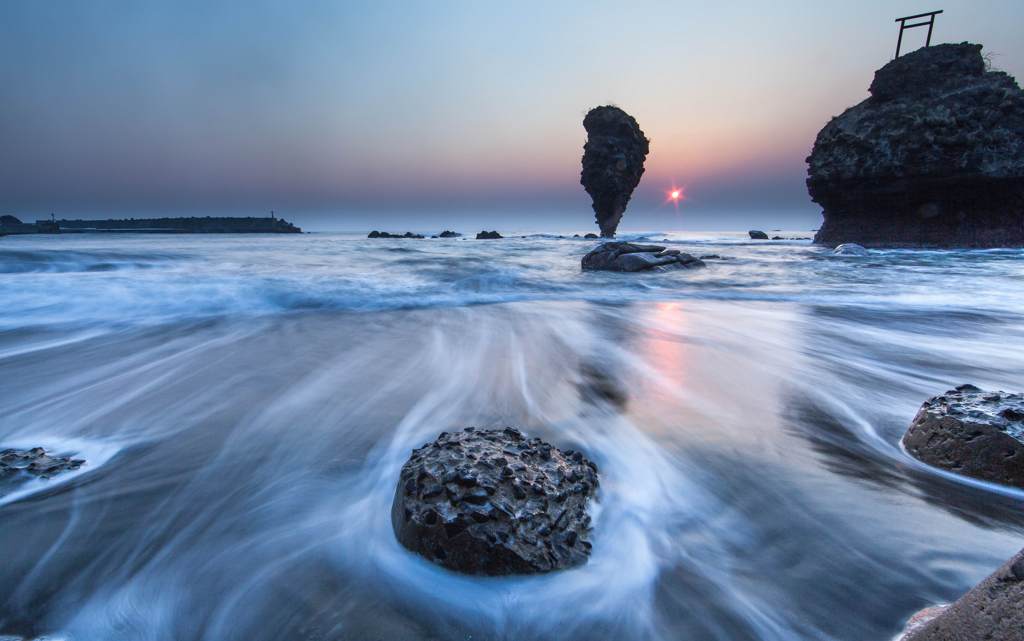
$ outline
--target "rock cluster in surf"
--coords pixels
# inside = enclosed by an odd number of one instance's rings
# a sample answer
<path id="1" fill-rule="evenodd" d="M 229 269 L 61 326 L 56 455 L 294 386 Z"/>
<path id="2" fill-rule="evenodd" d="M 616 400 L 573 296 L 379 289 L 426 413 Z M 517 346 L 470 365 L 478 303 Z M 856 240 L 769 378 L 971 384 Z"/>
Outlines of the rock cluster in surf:
<path id="1" fill-rule="evenodd" d="M 589 111 L 584 119 L 583 124 L 588 136 L 582 159 L 581 183 L 592 199 L 596 219 L 603 237 L 613 237 L 634 190 L 638 184 L 644 171 L 644 161 L 649 150 L 649 142 L 633 117 L 617 107 L 611 106 L 600 106 Z"/>
<path id="2" fill-rule="evenodd" d="M 406 232 L 403 234 L 395 234 L 387 232 L 382 232 L 377 230 L 373 230 L 368 234 L 367 238 L 372 239 L 376 239 L 380 238 L 387 239 L 422 239 L 425 237 L 419 234 L 415 234 L 411 232 Z"/>
<path id="3" fill-rule="evenodd" d="M 971 477 L 1013 486 L 1024 487 L 1024 394 L 984 391 L 972 385 L 962 385 L 941 395 L 933 397 L 923 404 L 903 438 L 904 447 L 914 457 L 928 464 Z"/>
<path id="4" fill-rule="evenodd" d="M 927 608 L 912 617 L 905 632 L 899 641 L 948 641 L 961 640 L 1020 641 L 1024 627 L 1024 566 L 1024 550 L 1022 550 L 952 605 Z"/>
<path id="5" fill-rule="evenodd" d="M 40 446 L 26 450 L 14 449 L 5 449 L 0 452 L 0 494 L 4 493 L 3 488 L 19 481 L 34 478 L 49 479 L 61 473 L 78 469 L 84 464 L 84 460 L 49 454 Z"/>
<path id="6" fill-rule="evenodd" d="M 876 72 L 869 98 L 832 119 L 819 133 L 808 160 L 808 188 L 812 199 L 823 207 L 824 221 L 814 241 L 832 246 L 849 241 L 868 246 L 1024 246 L 1024 92 L 1007 73 L 987 70 L 979 44 L 961 43 L 926 47 L 893 60 Z"/>
<path id="7" fill-rule="evenodd" d="M 478 232 L 476 236 L 476 240 L 487 239 L 502 239 L 503 237 L 496 231 L 485 231 Z"/>
<path id="8" fill-rule="evenodd" d="M 530 574 L 568 568 L 584 563 L 590 552 L 590 518 L 586 507 L 598 489 L 597 467 L 578 452 L 561 450 L 537 438 L 529 438 L 514 428 L 487 430 L 467 429 L 454 433 L 442 432 L 436 440 L 415 450 L 402 468 L 392 509 L 392 526 L 401 545 L 444 567 L 464 573 L 489 575 Z"/>
<path id="9" fill-rule="evenodd" d="M 606 242 L 599 245 L 584 256 L 581 261 L 582 270 L 598 270 L 628 272 L 685 268 L 696 268 L 706 266 L 703 261 L 687 253 L 657 245 L 647 245 L 622 242 Z"/>

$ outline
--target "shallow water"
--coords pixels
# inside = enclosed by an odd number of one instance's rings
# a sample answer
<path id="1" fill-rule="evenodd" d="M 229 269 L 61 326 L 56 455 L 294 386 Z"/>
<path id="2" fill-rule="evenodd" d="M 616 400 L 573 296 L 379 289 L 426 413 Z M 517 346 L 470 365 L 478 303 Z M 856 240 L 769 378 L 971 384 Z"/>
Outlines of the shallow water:
<path id="1" fill-rule="evenodd" d="M 955 598 L 1022 546 L 1024 493 L 927 469 L 900 451 L 898 440 L 923 399 L 961 383 L 1019 391 L 1024 360 L 1024 251 L 872 251 L 868 257 L 836 257 L 803 241 L 749 242 L 737 234 L 669 235 L 673 245 L 696 254 L 720 254 L 705 270 L 633 275 L 580 273 L 579 258 L 593 242 L 542 237 L 501 240 L 368 240 L 349 235 L 315 234 L 292 237 L 178 236 L 7 237 L 0 246 L 0 447 L 33 444 L 80 454 L 89 461 L 77 476 L 40 482 L 0 499 L 0 633 L 82 640 L 590 639 L 889 640 L 917 608 Z M 398 469 L 412 449 L 444 430 L 508 425 L 588 453 L 603 473 L 591 562 L 573 571 L 525 578 L 474 578 L 451 574 L 404 551 L 390 533 L 389 510 Z M 614 378 L 628 400 L 614 406 L 588 392 L 587 373 L 597 368 Z"/>

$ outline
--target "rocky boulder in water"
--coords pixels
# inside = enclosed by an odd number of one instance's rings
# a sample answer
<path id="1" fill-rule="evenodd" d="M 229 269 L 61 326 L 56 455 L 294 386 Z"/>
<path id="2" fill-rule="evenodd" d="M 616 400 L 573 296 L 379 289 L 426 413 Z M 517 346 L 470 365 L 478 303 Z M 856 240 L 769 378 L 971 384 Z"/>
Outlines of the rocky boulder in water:
<path id="1" fill-rule="evenodd" d="M 598 270 L 632 272 L 655 269 L 660 270 L 684 268 L 696 268 L 706 266 L 703 261 L 687 253 L 657 245 L 646 245 L 623 242 L 605 242 L 593 249 L 582 258 L 581 264 L 582 270 Z"/>
<path id="2" fill-rule="evenodd" d="M 823 207 L 824 221 L 814 241 L 832 246 L 852 241 L 868 246 L 1024 246 L 1024 93 L 1009 74 L 987 70 L 979 44 L 961 43 L 926 47 L 893 60 L 877 71 L 868 98 L 830 121 L 819 133 L 809 158 L 807 184 L 812 199 Z"/>
<path id="3" fill-rule="evenodd" d="M 403 234 L 394 234 L 387 232 L 382 232 L 374 230 L 368 234 L 367 238 L 374 239 L 380 238 L 389 239 L 422 239 L 425 237 L 419 234 L 415 234 L 411 232 L 406 232 Z"/>
<path id="4" fill-rule="evenodd" d="M 1020 641 L 1024 636 L 1024 561 L 1024 549 L 950 606 L 933 606 L 913 615 L 900 641 Z"/>
<path id="5" fill-rule="evenodd" d="M 751 239 L 768 240 L 769 238 L 767 234 L 763 231 L 759 230 L 751 230 L 747 232 Z"/>
<path id="6" fill-rule="evenodd" d="M 644 172 L 644 162 L 649 150 L 649 142 L 633 117 L 617 107 L 601 106 L 590 110 L 584 119 L 583 124 L 588 136 L 582 159 L 581 183 L 592 199 L 596 219 L 603 237 L 613 237 L 630 199 Z"/>
<path id="7" fill-rule="evenodd" d="M 50 454 L 41 447 L 36 447 L 27 450 L 13 449 L 6 449 L 0 450 L 0 495 L 5 494 L 7 489 L 31 478 L 48 479 L 65 472 L 79 469 L 85 462 L 84 460 Z"/>
<path id="8" fill-rule="evenodd" d="M 477 232 L 476 239 L 502 239 L 503 237 L 496 231 L 485 231 Z"/>
<path id="9" fill-rule="evenodd" d="M 961 385 L 945 394 L 934 397 L 923 404 L 903 438 L 903 445 L 910 454 L 924 462 L 962 475 L 1013 486 L 1024 487 L 1024 395 L 984 391 L 972 385 Z"/>
<path id="10" fill-rule="evenodd" d="M 460 237 L 463 235 L 460 233 L 448 230 L 444 230 L 446 231 L 441 232 L 438 237 L 443 238 L 455 238 Z"/>
<path id="11" fill-rule="evenodd" d="M 415 450 L 402 469 L 392 509 L 392 525 L 400 544 L 436 563 L 453 570 L 473 574 L 498 575 L 539 573 L 568 568 L 584 563 L 590 554 L 590 517 L 586 510 L 598 487 L 597 467 L 578 452 L 560 450 L 536 438 L 528 439 L 517 429 L 483 430 L 469 428 L 457 433 L 442 432 L 436 440 Z"/>

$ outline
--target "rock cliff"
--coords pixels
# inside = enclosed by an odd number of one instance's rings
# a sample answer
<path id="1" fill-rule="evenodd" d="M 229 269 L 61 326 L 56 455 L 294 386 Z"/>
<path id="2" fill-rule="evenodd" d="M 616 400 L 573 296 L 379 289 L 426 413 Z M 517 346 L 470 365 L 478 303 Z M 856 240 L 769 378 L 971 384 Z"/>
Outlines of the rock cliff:
<path id="1" fill-rule="evenodd" d="M 649 142 L 633 117 L 617 107 L 601 106 L 590 110 L 582 123 L 588 135 L 582 159 L 581 183 L 592 199 L 596 219 L 603 237 L 614 237 L 618 225 L 634 190 L 638 184 L 644 171 L 644 161 L 649 150 Z"/>
<path id="2" fill-rule="evenodd" d="M 1024 93 L 1009 74 L 988 70 L 979 44 L 961 43 L 926 47 L 892 61 L 876 71 L 869 98 L 832 119 L 819 133 L 808 161 L 808 188 L 812 199 L 823 207 L 824 221 L 814 241 L 832 246 L 851 241 L 867 246 L 993 247 L 998 246 L 1024 246 Z"/>

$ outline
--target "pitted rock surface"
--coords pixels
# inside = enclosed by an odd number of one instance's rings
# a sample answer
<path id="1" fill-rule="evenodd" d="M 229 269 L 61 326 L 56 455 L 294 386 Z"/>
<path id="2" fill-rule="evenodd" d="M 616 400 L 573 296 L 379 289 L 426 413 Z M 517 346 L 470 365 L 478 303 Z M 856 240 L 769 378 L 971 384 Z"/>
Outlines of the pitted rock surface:
<path id="1" fill-rule="evenodd" d="M 49 454 L 40 446 L 26 450 L 12 449 L 0 449 L 0 496 L 8 492 L 11 488 L 26 480 L 33 478 L 49 479 L 64 472 L 78 469 L 84 464 L 84 460 Z"/>
<path id="2" fill-rule="evenodd" d="M 961 385 L 945 394 L 934 397 L 923 404 L 903 438 L 903 444 L 909 453 L 924 462 L 963 475 L 1012 486 L 1024 487 L 1024 394 L 984 391 L 972 385 Z"/>
<path id="3" fill-rule="evenodd" d="M 979 44 L 964 43 L 925 47 L 890 62 L 877 71 L 870 88 L 871 96 L 831 120 L 819 133 L 809 157 L 807 184 L 811 198 L 823 207 L 824 221 L 814 241 L 831 246 L 854 241 L 865 246 L 942 246 L 983 247 L 1024 246 L 1024 92 L 1007 73 L 987 69 Z"/>
<path id="4" fill-rule="evenodd" d="M 938 610 L 933 608 L 926 616 L 914 615 L 919 621 L 916 626 L 913 618 L 902 641 L 1020 641 L 1024 635 L 1024 551 L 1022 550 L 953 604 Z"/>
<path id="5" fill-rule="evenodd" d="M 630 199 L 644 172 L 644 162 L 649 150 L 649 142 L 634 118 L 618 107 L 602 106 L 589 111 L 583 122 L 588 138 L 584 146 L 582 161 L 581 183 L 592 199 L 596 219 L 603 237 L 613 237 Z"/>
<path id="6" fill-rule="evenodd" d="M 623 242 L 605 242 L 593 249 L 581 259 L 582 270 L 598 270 L 628 272 L 705 267 L 705 262 L 687 253 L 657 245 L 646 245 Z"/>
<path id="7" fill-rule="evenodd" d="M 578 452 L 561 450 L 537 438 L 527 438 L 517 429 L 483 430 L 469 428 L 455 433 L 442 432 L 436 440 L 415 450 L 402 469 L 392 509 L 392 526 L 401 545 L 444 567 L 469 574 L 499 575 L 540 573 L 572 567 L 586 562 L 591 548 L 588 503 L 598 489 L 597 467 Z"/>

